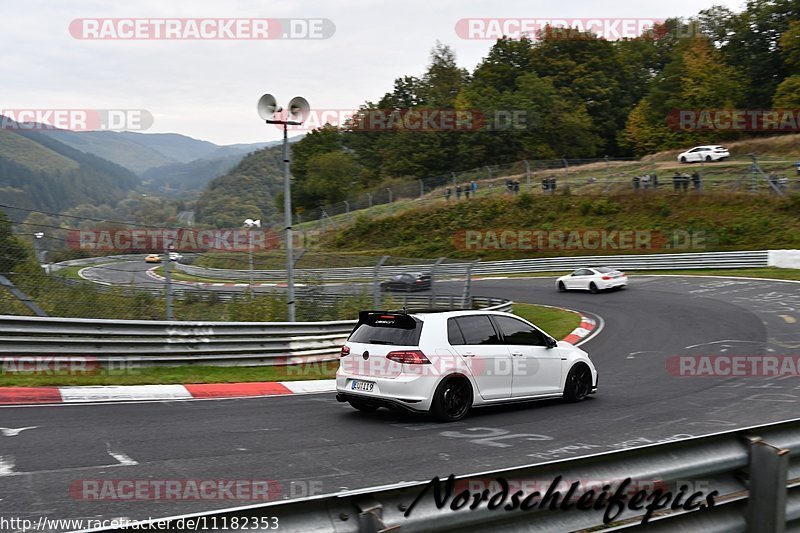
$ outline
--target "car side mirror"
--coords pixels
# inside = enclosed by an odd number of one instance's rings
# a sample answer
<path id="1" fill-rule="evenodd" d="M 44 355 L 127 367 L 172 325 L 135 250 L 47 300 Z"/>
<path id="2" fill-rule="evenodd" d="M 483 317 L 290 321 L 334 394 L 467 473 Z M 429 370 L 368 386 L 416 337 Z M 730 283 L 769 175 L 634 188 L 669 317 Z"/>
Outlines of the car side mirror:
<path id="1" fill-rule="evenodd" d="M 553 348 L 557 346 L 557 341 L 551 337 L 547 336 L 546 338 L 546 342 L 547 348 Z"/>

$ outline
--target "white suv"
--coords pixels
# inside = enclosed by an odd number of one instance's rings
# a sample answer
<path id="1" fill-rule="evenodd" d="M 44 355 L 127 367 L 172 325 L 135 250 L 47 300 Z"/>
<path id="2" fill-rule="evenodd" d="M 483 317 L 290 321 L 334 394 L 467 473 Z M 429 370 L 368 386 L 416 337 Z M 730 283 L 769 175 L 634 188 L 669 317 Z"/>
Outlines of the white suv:
<path id="1" fill-rule="evenodd" d="M 598 374 L 587 353 L 563 341 L 557 341 L 530 323 L 512 314 L 494 311 L 459 311 L 424 314 L 409 314 L 379 311 L 362 311 L 358 322 L 341 350 L 340 365 L 336 377 L 337 399 L 363 411 L 373 411 L 381 407 L 401 408 L 416 412 L 429 412 L 440 420 L 453 421 L 463 418 L 471 407 L 546 398 L 562 397 L 570 401 L 578 401 L 597 391 Z"/>

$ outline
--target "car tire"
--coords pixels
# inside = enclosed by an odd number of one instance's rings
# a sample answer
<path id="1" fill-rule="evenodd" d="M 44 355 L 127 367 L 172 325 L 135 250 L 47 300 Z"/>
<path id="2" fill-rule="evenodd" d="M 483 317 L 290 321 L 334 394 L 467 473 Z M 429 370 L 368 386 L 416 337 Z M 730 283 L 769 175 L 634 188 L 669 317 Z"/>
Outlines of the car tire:
<path id="1" fill-rule="evenodd" d="M 365 412 L 373 412 L 375 411 L 380 407 L 376 405 L 364 402 L 357 400 L 347 399 L 348 403 L 354 408 L 360 411 Z"/>
<path id="2" fill-rule="evenodd" d="M 707 163 L 712 161 L 712 158 L 709 154 L 708 157 L 707 155 L 705 159 Z"/>
<path id="3" fill-rule="evenodd" d="M 591 370 L 585 364 L 579 363 L 572 367 L 567 376 L 564 389 L 563 397 L 566 401 L 573 402 L 577 402 L 586 398 L 591 391 L 592 382 Z"/>
<path id="4" fill-rule="evenodd" d="M 680 162 L 683 163 L 687 163 L 687 160 L 685 156 L 683 156 L 680 158 Z"/>
<path id="5" fill-rule="evenodd" d="M 567 289 L 562 281 L 559 281 L 557 287 L 558 291 L 561 292 L 566 292 Z"/>
<path id="6" fill-rule="evenodd" d="M 430 411 L 433 416 L 437 419 L 444 422 L 454 422 L 460 420 L 466 416 L 472 406 L 473 396 L 472 386 L 468 379 L 461 377 L 453 377 L 445 379 L 441 382 L 434 393 L 433 399 Z"/>
<path id="7" fill-rule="evenodd" d="M 593 282 L 591 282 L 589 288 L 590 293 L 595 294 L 599 293 L 598 292 L 598 289 L 597 285 Z"/>

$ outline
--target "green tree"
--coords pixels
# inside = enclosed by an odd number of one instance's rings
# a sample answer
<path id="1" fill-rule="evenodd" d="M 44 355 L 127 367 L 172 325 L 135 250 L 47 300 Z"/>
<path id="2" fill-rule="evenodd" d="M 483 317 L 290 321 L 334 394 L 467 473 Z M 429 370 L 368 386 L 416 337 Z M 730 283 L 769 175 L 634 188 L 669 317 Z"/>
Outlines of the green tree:
<path id="1" fill-rule="evenodd" d="M 346 199 L 353 188 L 359 181 L 361 168 L 353 157 L 342 151 L 314 155 L 308 160 L 306 176 L 298 193 L 298 202 L 308 207 L 313 207 L 335 203 Z"/>
<path id="2" fill-rule="evenodd" d="M 12 232 L 12 225 L 10 219 L 4 211 L 0 211 L 0 275 L 7 275 L 14 272 L 17 267 L 32 260 L 31 250 L 24 245 Z"/>

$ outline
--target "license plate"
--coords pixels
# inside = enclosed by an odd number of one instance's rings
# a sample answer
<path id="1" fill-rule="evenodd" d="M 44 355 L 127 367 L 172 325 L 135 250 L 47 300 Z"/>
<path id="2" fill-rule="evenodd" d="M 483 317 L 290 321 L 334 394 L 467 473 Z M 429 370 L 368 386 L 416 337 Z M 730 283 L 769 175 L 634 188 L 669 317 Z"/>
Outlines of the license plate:
<path id="1" fill-rule="evenodd" d="M 368 392 L 373 392 L 374 382 L 368 382 L 356 380 L 351 381 L 351 390 L 354 390 Z"/>

